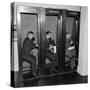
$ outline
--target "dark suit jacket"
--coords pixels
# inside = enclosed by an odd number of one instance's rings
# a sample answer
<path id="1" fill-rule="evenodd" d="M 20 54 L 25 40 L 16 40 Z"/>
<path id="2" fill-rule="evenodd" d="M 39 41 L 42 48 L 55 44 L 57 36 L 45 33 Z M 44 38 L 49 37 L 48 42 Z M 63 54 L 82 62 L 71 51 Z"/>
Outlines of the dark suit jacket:
<path id="1" fill-rule="evenodd" d="M 46 49 L 49 49 L 49 45 L 53 45 L 54 47 L 55 43 L 54 40 L 51 39 L 47 40 L 46 38 Z"/>
<path id="2" fill-rule="evenodd" d="M 22 55 L 22 57 L 30 56 L 30 54 L 33 48 L 34 50 L 35 46 L 35 43 L 34 45 L 33 40 L 30 40 L 27 36 L 27 39 L 26 37 L 23 43 L 22 53 L 21 51 Z"/>

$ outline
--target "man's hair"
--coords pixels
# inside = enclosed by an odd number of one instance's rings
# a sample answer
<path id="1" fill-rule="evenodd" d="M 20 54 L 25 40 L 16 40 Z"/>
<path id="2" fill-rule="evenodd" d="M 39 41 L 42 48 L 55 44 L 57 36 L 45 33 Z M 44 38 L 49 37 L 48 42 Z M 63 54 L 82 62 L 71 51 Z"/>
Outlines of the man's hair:
<path id="1" fill-rule="evenodd" d="M 46 35 L 50 34 L 51 33 L 48 29 L 48 31 L 46 31 Z"/>
<path id="2" fill-rule="evenodd" d="M 73 34 L 69 32 L 66 32 L 66 35 L 70 34 L 71 35 Z"/>
<path id="3" fill-rule="evenodd" d="M 31 31 L 30 30 L 27 34 L 27 36 L 30 34 L 35 34 Z"/>

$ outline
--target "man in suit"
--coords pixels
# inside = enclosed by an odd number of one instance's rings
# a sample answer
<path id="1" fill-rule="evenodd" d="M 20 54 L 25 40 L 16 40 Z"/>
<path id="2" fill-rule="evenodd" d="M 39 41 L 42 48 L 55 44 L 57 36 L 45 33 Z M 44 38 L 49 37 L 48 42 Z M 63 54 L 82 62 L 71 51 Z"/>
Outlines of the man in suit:
<path id="1" fill-rule="evenodd" d="M 31 67 L 32 73 L 35 77 L 36 73 L 36 57 L 35 56 L 31 54 L 32 50 L 36 47 L 36 44 L 34 42 L 35 38 L 34 37 L 34 33 L 31 31 L 30 30 L 27 34 L 27 36 L 24 41 L 23 44 L 22 53 L 21 51 L 22 55 L 22 59 L 24 59 L 28 62 L 31 63 Z"/>
<path id="2" fill-rule="evenodd" d="M 56 53 L 54 53 L 54 50 L 55 42 L 52 38 L 52 33 L 49 31 L 47 31 L 46 34 L 46 59 L 49 59 L 51 63 L 50 68 L 51 73 L 55 72 L 56 71 L 55 66 L 56 66 L 56 62 L 57 56 L 56 58 Z"/>

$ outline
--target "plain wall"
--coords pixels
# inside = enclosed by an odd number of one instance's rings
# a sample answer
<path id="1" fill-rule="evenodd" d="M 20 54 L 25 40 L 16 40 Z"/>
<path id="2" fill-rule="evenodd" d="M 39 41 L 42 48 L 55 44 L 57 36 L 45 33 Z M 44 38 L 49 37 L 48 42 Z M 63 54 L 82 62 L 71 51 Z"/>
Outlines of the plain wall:
<path id="1" fill-rule="evenodd" d="M 80 75 L 88 75 L 88 8 L 86 7 L 81 7 L 81 11 L 80 22 L 80 34 L 79 47 L 79 60 L 78 69 L 77 70 Z"/>
<path id="2" fill-rule="evenodd" d="M 65 9 L 75 11 L 80 11 L 80 6 L 68 5 L 62 5 L 50 4 L 42 4 L 38 3 L 37 5 L 37 3 L 33 3 L 21 2 L 16 2 L 15 5 L 19 6 L 19 5 L 23 6 L 21 5 L 26 6 L 30 6 L 41 7 L 46 8 L 59 9 Z"/>

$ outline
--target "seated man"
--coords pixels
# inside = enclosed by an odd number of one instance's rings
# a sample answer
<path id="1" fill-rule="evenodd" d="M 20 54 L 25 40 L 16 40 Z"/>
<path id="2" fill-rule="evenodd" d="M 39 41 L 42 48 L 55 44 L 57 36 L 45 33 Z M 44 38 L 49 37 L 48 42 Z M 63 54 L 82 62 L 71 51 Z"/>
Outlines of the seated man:
<path id="1" fill-rule="evenodd" d="M 75 51 L 75 45 L 74 45 L 74 41 L 72 40 L 72 35 L 69 33 L 66 34 L 66 51 L 67 53 L 65 53 L 69 55 L 69 53 L 70 53 L 70 56 L 74 56 L 75 55 L 75 52 L 72 53 L 71 51 L 74 50 Z M 70 52 L 69 51 L 70 51 Z M 69 52 L 69 53 L 68 52 Z"/>
<path id="2" fill-rule="evenodd" d="M 30 53 L 32 52 L 32 51 L 36 46 L 34 42 L 35 38 L 34 37 L 34 33 L 31 31 L 30 30 L 27 34 L 27 36 L 24 41 L 23 44 L 22 53 L 21 51 L 22 59 L 24 59 L 28 62 L 31 63 L 31 68 L 33 76 L 34 75 L 36 75 L 36 57 Z"/>
<path id="3" fill-rule="evenodd" d="M 49 59 L 51 63 L 51 67 L 50 65 L 51 72 L 54 71 L 55 71 L 56 61 L 56 54 L 54 53 L 54 49 L 55 43 L 53 39 L 52 40 L 52 35 L 50 34 L 53 34 L 49 31 L 47 31 L 46 34 L 46 60 Z"/>
<path id="4" fill-rule="evenodd" d="M 71 67 L 75 67 L 75 58 L 72 58 L 76 56 L 75 47 L 74 41 L 72 39 L 72 34 L 68 33 L 66 33 L 66 56 L 65 61 L 66 65 L 68 65 L 70 64 Z M 67 64 L 67 63 L 68 63 L 69 64 Z"/>

